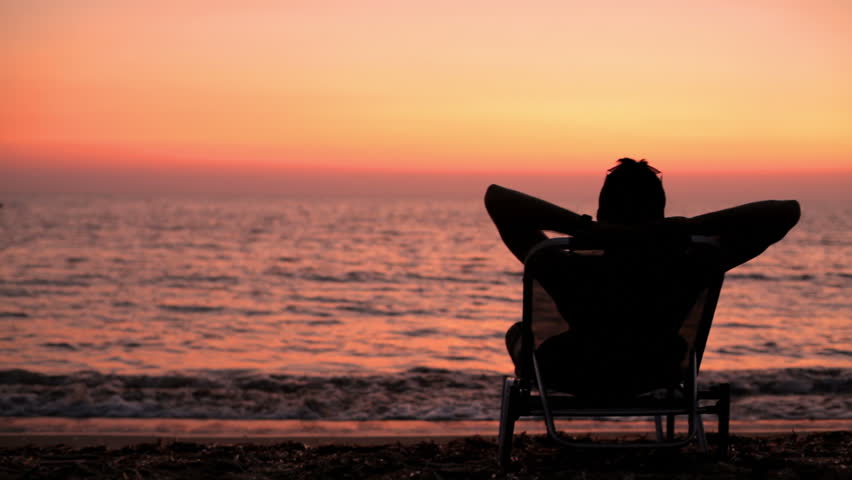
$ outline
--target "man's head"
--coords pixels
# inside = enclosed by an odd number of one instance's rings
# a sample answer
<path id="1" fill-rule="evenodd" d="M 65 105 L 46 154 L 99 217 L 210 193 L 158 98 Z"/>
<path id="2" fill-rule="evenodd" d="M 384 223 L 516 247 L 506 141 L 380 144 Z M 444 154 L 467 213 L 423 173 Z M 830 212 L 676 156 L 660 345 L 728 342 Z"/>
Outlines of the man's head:
<path id="1" fill-rule="evenodd" d="M 645 160 L 637 161 L 630 158 L 623 158 L 618 160 L 618 164 L 609 170 L 599 197 L 599 208 L 597 214 L 598 221 L 608 223 L 632 224 L 647 223 L 664 218 L 665 196 L 661 180 L 658 176 L 659 171 L 649 165 Z"/>

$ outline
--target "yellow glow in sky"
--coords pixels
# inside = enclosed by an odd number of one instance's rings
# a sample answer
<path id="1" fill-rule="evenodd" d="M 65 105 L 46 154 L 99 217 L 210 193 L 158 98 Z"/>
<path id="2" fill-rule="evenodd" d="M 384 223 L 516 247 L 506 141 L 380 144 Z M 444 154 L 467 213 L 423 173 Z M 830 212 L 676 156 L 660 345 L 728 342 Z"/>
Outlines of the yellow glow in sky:
<path id="1" fill-rule="evenodd" d="M 0 167 L 38 158 L 45 162 L 126 163 L 180 161 L 201 164 L 248 164 L 454 170 L 600 170 L 620 156 L 646 157 L 665 170 L 852 169 L 852 2 L 829 0 L 791 2 L 761 1 L 538 2 L 277 1 L 8 1 L 0 1 Z"/>

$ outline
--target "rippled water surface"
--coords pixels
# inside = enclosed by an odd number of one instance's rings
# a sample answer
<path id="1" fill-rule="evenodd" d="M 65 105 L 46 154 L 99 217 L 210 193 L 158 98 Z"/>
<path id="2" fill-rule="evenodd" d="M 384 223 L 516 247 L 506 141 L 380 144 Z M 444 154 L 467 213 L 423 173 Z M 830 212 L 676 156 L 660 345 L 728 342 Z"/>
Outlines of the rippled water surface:
<path id="1" fill-rule="evenodd" d="M 476 397 L 479 379 L 512 372 L 503 344 L 504 331 L 520 316 L 520 266 L 503 247 L 480 202 L 358 199 L 298 200 L 281 198 L 123 197 L 41 195 L 4 197 L 0 217 L 0 394 L 6 405 L 30 405 L 17 413 L 67 415 L 73 399 L 65 398 L 44 413 L 45 393 L 59 384 L 63 396 L 74 390 L 67 385 L 83 385 L 81 405 L 99 405 L 96 394 L 137 404 L 148 397 L 125 397 L 135 378 L 157 383 L 152 388 L 184 388 L 236 392 L 282 392 L 308 381 L 357 377 L 391 395 L 394 380 L 420 378 L 451 391 L 453 379 L 465 378 L 466 401 Z M 811 384 L 841 398 L 831 408 L 849 417 L 852 358 L 852 208 L 809 208 L 805 203 L 802 221 L 785 239 L 762 256 L 728 274 L 702 369 L 724 376 L 746 368 L 761 386 L 755 395 L 786 381 L 799 385 L 771 395 L 802 396 Z M 354 413 L 320 405 L 312 410 L 319 418 L 386 418 L 375 413 L 376 394 Z M 413 403 L 385 415 L 389 418 L 429 417 Z M 481 418 L 475 405 L 469 411 L 439 412 L 435 418 Z M 263 417 L 304 418 L 312 413 L 281 413 L 259 407 Z M 237 414 L 215 412 L 213 399 L 207 414 L 231 417 Z M 837 381 L 827 388 L 821 383 L 826 374 Z M 411 385 L 399 385 L 398 392 L 418 390 Z M 701 205 L 691 205 L 692 214 L 702 211 Z M 340 384 L 339 391 L 360 387 Z"/>

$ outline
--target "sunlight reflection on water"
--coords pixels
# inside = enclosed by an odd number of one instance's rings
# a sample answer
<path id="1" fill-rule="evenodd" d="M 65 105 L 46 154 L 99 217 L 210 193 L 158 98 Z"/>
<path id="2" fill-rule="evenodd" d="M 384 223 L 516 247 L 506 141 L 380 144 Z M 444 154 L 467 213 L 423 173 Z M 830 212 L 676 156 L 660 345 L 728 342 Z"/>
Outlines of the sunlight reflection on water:
<path id="1" fill-rule="evenodd" d="M 230 368 L 288 372 L 293 374 L 398 372 L 418 366 L 508 373 L 512 369 L 503 347 L 502 334 L 520 315 L 520 265 L 506 252 L 480 204 L 473 202 L 346 200 L 303 201 L 271 198 L 192 199 L 42 195 L 9 199 L 2 213 L 2 249 L 0 253 L 0 358 L 4 367 L 51 371 L 162 372 L 178 369 Z M 780 244 L 728 275 L 705 359 L 705 369 L 768 368 L 852 365 L 852 306 L 850 300 L 852 241 L 849 211 L 806 211 L 801 224 Z"/>

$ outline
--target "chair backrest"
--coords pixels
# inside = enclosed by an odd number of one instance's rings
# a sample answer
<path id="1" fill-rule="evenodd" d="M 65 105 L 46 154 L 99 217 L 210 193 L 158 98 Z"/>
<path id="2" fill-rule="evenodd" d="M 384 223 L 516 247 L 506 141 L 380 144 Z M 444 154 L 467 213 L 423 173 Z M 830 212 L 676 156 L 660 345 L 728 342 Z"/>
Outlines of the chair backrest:
<path id="1" fill-rule="evenodd" d="M 636 393 L 679 383 L 688 365 L 689 352 L 694 352 L 700 365 L 724 276 L 718 261 L 718 248 L 694 242 L 676 249 L 647 246 L 604 250 L 580 249 L 569 240 L 543 242 L 525 262 L 524 287 L 524 352 L 534 352 L 548 385 L 575 393 L 610 392 Z M 531 364 L 522 366 L 522 372 L 532 372 Z M 531 363 L 531 353 L 524 357 Z"/>

